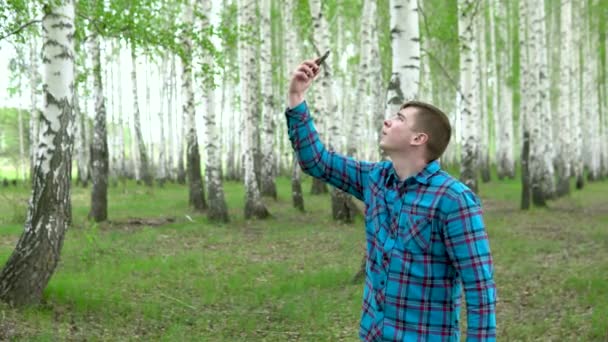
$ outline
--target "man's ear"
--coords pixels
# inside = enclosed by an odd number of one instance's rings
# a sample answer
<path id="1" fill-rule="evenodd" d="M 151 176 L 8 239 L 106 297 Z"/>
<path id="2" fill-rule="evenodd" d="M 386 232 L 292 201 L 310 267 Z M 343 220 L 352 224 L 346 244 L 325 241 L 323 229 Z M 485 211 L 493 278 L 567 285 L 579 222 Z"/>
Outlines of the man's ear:
<path id="1" fill-rule="evenodd" d="M 413 138 L 413 144 L 416 145 L 422 145 L 428 142 L 428 135 L 425 133 L 417 133 Z"/>

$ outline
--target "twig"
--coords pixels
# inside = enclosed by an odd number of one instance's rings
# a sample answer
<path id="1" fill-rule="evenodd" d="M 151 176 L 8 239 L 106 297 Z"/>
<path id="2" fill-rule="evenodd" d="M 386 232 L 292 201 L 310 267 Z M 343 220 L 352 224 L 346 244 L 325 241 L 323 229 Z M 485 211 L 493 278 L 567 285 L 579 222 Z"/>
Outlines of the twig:
<path id="1" fill-rule="evenodd" d="M 14 31 L 13 32 L 9 32 L 7 35 L 3 36 L 0 37 L 0 41 L 1 41 L 11 36 L 19 33 L 26 28 L 31 25 L 36 23 L 40 23 L 42 21 L 38 19 L 37 19 L 24 24 L 18 28 Z"/>

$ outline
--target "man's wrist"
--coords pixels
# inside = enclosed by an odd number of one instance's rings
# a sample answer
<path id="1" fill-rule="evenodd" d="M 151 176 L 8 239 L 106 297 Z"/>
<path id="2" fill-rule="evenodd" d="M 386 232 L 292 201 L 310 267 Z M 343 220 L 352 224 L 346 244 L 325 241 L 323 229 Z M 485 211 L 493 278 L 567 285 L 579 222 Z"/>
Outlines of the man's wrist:
<path id="1" fill-rule="evenodd" d="M 290 109 L 295 107 L 304 101 L 304 94 L 300 93 L 289 93 L 288 98 L 288 108 L 290 108 Z"/>

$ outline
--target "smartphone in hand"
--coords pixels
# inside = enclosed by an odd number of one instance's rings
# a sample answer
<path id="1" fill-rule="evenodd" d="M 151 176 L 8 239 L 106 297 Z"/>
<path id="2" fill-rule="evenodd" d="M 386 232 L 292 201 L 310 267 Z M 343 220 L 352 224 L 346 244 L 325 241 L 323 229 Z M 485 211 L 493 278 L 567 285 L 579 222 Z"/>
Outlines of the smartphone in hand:
<path id="1" fill-rule="evenodd" d="M 315 59 L 315 63 L 319 66 L 321 66 L 327 58 L 330 52 L 330 50 L 327 50 L 323 55 L 316 60 Z"/>

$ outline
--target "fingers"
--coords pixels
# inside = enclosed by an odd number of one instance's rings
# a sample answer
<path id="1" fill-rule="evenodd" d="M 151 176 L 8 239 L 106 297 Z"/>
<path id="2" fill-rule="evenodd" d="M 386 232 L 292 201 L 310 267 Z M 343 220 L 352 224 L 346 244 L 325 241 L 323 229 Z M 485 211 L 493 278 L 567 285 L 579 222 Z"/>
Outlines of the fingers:
<path id="1" fill-rule="evenodd" d="M 318 65 L 317 65 L 312 61 L 304 61 L 298 68 L 295 72 L 300 72 L 304 73 L 310 78 L 314 77 L 318 73 L 320 69 Z"/>

